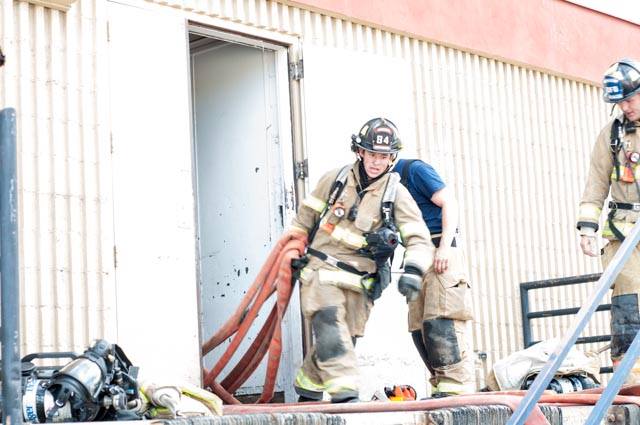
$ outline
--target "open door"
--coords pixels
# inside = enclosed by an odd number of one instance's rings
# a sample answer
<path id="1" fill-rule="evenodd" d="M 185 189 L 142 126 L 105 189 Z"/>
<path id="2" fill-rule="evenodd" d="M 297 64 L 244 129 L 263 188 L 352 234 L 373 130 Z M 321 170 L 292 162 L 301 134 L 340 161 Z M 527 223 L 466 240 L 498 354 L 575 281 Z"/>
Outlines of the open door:
<path id="1" fill-rule="evenodd" d="M 199 385 L 201 381 L 197 307 L 197 289 L 191 129 L 189 91 L 188 42 L 185 20 L 171 11 L 143 3 L 138 8 L 108 1 L 110 111 L 112 143 L 115 245 L 118 343 L 140 369 L 142 377 L 164 382 L 185 381 Z"/>
<path id="2" fill-rule="evenodd" d="M 200 309 L 201 339 L 207 340 L 233 313 L 294 213 L 292 151 L 286 47 L 191 26 L 190 42 L 193 125 L 197 185 Z M 288 401 L 293 401 L 293 377 L 302 357 L 299 302 L 296 294 L 284 320 L 283 354 L 275 389 Z M 221 376 L 225 376 L 252 342 L 272 305 L 263 308 L 256 321 L 255 327 Z M 258 394 L 262 391 L 265 368 L 263 364 L 237 393 L 242 394 Z M 206 368 L 211 368 L 228 345 L 224 344 L 202 360 Z"/>

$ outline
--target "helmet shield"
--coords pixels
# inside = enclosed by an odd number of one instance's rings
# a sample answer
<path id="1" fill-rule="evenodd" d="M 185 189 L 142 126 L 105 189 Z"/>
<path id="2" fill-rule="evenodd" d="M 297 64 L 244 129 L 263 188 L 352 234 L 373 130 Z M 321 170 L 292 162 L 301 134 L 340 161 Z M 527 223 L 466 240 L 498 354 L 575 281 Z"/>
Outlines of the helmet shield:
<path id="1" fill-rule="evenodd" d="M 640 64 L 636 61 L 629 59 L 622 59 L 612 65 L 605 73 L 603 79 L 603 97 L 605 102 L 610 103 L 617 103 L 627 99 L 640 91 Z"/>

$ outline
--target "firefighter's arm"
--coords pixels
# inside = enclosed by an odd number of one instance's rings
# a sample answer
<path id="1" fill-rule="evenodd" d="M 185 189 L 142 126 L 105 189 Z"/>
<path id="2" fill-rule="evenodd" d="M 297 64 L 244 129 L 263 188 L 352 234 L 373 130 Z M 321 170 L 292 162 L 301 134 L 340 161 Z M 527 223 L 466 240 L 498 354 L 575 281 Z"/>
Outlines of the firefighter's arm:
<path id="1" fill-rule="evenodd" d="M 609 193 L 610 188 L 611 174 L 613 171 L 613 162 L 610 147 L 610 138 L 611 126 L 609 125 L 604 127 L 597 139 L 592 151 L 589 170 L 587 180 L 582 198 L 580 203 L 577 224 L 577 228 L 580 234 L 580 248 L 585 255 L 595 257 L 599 255 L 599 249 L 597 236 L 598 224 L 604 202 Z"/>
<path id="2" fill-rule="evenodd" d="M 401 235 L 402 243 L 405 248 L 404 259 L 405 270 L 398 282 L 398 290 L 410 301 L 416 298 L 420 292 L 423 275 L 433 263 L 435 248 L 432 243 L 428 229 L 422 218 L 419 208 L 405 187 L 398 185 L 394 214 L 396 224 Z"/>
<path id="3" fill-rule="evenodd" d="M 591 236 L 593 232 L 585 229 L 592 229 L 594 234 L 598 229 L 598 224 L 602 209 L 603 204 L 609 193 L 611 173 L 613 172 L 613 162 L 609 143 L 611 126 L 609 125 L 604 127 L 597 139 L 592 151 L 588 175 L 583 195 L 580 202 L 577 226 L 581 234 Z"/>
<path id="4" fill-rule="evenodd" d="M 453 242 L 458 224 L 458 206 L 457 201 L 453 193 L 446 187 L 444 187 L 433 194 L 430 200 L 442 209 L 442 234 L 439 247 L 436 251 L 434 262 L 434 269 L 436 273 L 444 273 L 448 268 L 452 242 Z"/>

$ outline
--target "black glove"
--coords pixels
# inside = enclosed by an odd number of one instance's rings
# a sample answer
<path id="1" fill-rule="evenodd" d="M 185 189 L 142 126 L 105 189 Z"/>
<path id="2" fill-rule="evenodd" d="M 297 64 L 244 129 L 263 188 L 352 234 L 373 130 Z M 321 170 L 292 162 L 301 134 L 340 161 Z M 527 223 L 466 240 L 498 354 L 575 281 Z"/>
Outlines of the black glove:
<path id="1" fill-rule="evenodd" d="M 398 289 L 400 293 L 406 297 L 407 302 L 413 301 L 417 300 L 421 289 L 422 283 L 422 275 L 421 271 L 417 268 L 412 266 L 406 266 L 404 272 L 398 281 Z"/>
<path id="2" fill-rule="evenodd" d="M 389 262 L 385 262 L 381 265 L 377 265 L 377 271 L 375 276 L 375 280 L 368 294 L 371 300 L 374 301 L 378 299 L 391 281 L 391 271 Z"/>
<path id="3" fill-rule="evenodd" d="M 291 267 L 293 271 L 292 276 L 292 277 L 294 281 L 298 279 L 299 279 L 301 270 L 308 264 L 309 260 L 308 255 L 307 257 L 306 255 L 299 258 L 291 260 Z"/>

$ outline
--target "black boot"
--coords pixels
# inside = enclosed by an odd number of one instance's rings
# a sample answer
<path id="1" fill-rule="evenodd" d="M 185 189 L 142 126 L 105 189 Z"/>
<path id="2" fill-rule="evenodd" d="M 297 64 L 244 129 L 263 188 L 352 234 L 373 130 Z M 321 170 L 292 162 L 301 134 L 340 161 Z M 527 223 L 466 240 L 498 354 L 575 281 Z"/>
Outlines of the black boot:
<path id="1" fill-rule="evenodd" d="M 313 398 L 306 397 L 302 395 L 299 395 L 297 402 L 299 403 L 308 402 L 318 402 L 322 400 L 320 400 Z"/>

